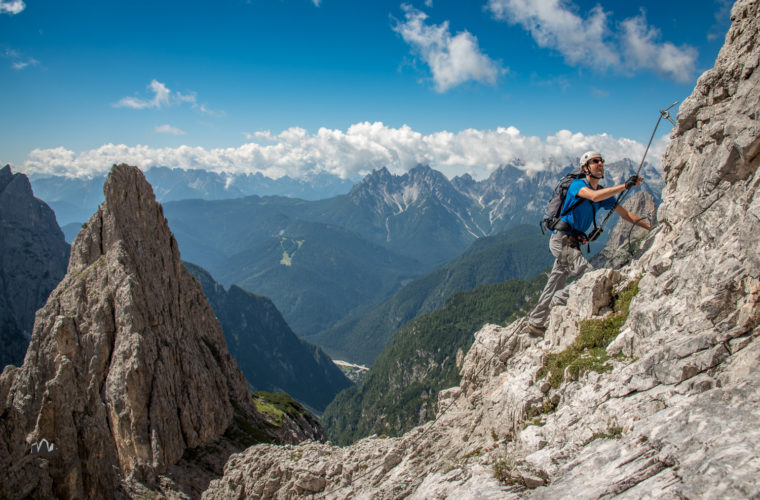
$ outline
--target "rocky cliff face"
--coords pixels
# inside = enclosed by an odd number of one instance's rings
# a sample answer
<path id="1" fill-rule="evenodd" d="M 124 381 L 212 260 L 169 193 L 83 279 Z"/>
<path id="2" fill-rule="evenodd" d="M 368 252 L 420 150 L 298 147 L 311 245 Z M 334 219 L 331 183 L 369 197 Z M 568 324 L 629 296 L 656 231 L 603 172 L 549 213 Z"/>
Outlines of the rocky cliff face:
<path id="1" fill-rule="evenodd" d="M 11 167 L 7 165 L 0 170 L 0 270 L 0 369 L 9 364 L 20 365 L 23 360 L 33 327 L 35 313 L 45 302 L 48 296 L 65 274 L 69 255 L 69 246 L 65 241 L 52 210 L 43 202 L 34 197 L 29 181 L 24 174 L 12 174 Z"/>
<path id="2" fill-rule="evenodd" d="M 760 120 L 757 113 L 760 100 L 760 44 L 760 1 L 739 0 L 732 9 L 732 26 L 713 69 L 702 75 L 693 94 L 682 104 L 672 142 L 664 157 L 666 184 L 656 230 L 649 236 L 643 255 L 627 267 L 592 271 L 573 284 L 569 304 L 553 308 L 545 340 L 524 335 L 521 320 L 507 327 L 484 326 L 464 360 L 461 385 L 439 394 L 438 419 L 396 438 L 368 438 L 346 448 L 311 443 L 297 448 L 254 447 L 229 459 L 222 480 L 213 481 L 203 498 L 225 498 L 234 495 L 292 498 L 316 493 L 321 498 L 661 498 L 753 498 L 759 496 L 760 400 L 760 254 L 756 235 L 760 225 Z"/>
<path id="3" fill-rule="evenodd" d="M 82 229 L 73 245 L 67 274 L 37 315 L 28 353 L 23 366 L 7 368 L 0 379 L 0 410 L 4 431 L 0 436 L 0 497 L 114 498 L 152 490 L 198 492 L 213 473 L 214 465 L 237 447 L 259 440 L 296 442 L 306 436 L 296 428 L 268 430 L 263 418 L 256 410 L 243 377 L 228 352 L 223 335 L 198 283 L 181 264 L 178 248 L 149 184 L 136 167 L 114 166 L 104 185 L 105 201 Z M 31 445 L 44 440 L 55 445 L 54 453 L 29 452 Z"/>

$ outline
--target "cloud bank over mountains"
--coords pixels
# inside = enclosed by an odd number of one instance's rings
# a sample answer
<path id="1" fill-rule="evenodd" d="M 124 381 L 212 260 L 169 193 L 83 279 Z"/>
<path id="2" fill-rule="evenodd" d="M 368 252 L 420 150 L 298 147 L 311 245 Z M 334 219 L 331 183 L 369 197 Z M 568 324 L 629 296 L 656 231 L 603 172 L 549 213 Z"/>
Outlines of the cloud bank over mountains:
<path id="1" fill-rule="evenodd" d="M 599 150 L 610 161 L 626 158 L 639 162 L 646 145 L 627 138 L 616 138 L 607 134 L 589 135 L 563 130 L 544 138 L 523 135 L 516 127 L 500 127 L 494 130 L 469 129 L 458 132 L 439 131 L 425 135 L 406 126 L 391 128 L 380 122 L 363 122 L 352 125 L 346 130 L 320 128 L 315 134 L 297 126 L 275 133 L 268 131 L 245 135 L 249 141 L 237 147 L 208 149 L 194 146 L 181 146 L 174 148 L 158 148 L 141 145 L 107 144 L 88 151 L 76 152 L 62 147 L 32 150 L 28 158 L 19 169 L 30 175 L 64 175 L 72 177 L 90 177 L 103 174 L 114 164 L 124 162 L 140 166 L 144 170 L 158 166 L 186 169 L 202 169 L 219 173 L 241 174 L 259 172 L 271 178 L 289 177 L 302 178 L 324 172 L 347 178 L 364 175 L 377 168 L 386 167 L 394 173 L 403 173 L 419 164 L 426 164 L 450 177 L 468 173 L 477 179 L 483 179 L 501 165 L 520 160 L 525 170 L 544 170 L 549 163 L 565 165 L 576 160 L 587 149 Z M 668 139 L 664 137 L 654 143 L 646 159 L 658 167 Z"/>

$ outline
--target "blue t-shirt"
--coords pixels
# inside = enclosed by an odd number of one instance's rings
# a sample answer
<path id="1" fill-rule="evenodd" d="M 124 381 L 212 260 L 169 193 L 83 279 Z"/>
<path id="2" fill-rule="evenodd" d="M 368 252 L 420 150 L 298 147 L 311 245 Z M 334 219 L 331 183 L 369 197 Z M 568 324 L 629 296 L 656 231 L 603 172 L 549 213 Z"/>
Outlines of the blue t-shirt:
<path id="1" fill-rule="evenodd" d="M 615 202 L 615 197 L 613 196 L 599 202 L 593 202 L 587 199 L 560 219 L 570 224 L 575 229 L 585 233 L 592 224 L 594 216 L 594 210 L 598 210 L 600 207 L 609 210 L 611 210 Z M 586 180 L 582 178 L 572 182 L 568 189 L 566 197 L 562 209 L 562 213 L 579 200 L 585 199 L 578 196 L 578 192 L 584 187 L 593 188 L 587 184 Z M 597 189 L 602 189 L 602 186 L 598 186 Z M 594 204 L 593 210 L 592 203 Z"/>

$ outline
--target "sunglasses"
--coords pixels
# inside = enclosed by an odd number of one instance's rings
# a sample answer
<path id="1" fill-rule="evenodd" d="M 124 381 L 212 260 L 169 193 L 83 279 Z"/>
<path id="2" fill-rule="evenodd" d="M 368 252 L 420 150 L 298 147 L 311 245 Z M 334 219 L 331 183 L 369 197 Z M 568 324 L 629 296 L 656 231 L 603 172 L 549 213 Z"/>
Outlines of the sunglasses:
<path id="1" fill-rule="evenodd" d="M 593 165 L 598 164 L 602 164 L 604 163 L 604 159 L 599 158 L 595 158 L 590 160 L 589 159 L 589 164 Z"/>

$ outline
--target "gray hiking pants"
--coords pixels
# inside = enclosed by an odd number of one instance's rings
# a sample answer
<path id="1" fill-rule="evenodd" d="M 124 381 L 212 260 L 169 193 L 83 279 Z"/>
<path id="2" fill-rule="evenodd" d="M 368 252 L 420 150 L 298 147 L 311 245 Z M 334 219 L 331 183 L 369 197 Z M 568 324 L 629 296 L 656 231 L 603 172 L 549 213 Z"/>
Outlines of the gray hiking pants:
<path id="1" fill-rule="evenodd" d="M 528 317 L 528 323 L 541 328 L 546 328 L 551 305 L 563 305 L 567 303 L 568 291 L 565 287 L 568 276 L 579 276 L 594 267 L 583 257 L 580 249 L 573 248 L 569 237 L 563 233 L 557 232 L 550 237 L 549 249 L 556 259 L 545 287 L 536 306 Z"/>

